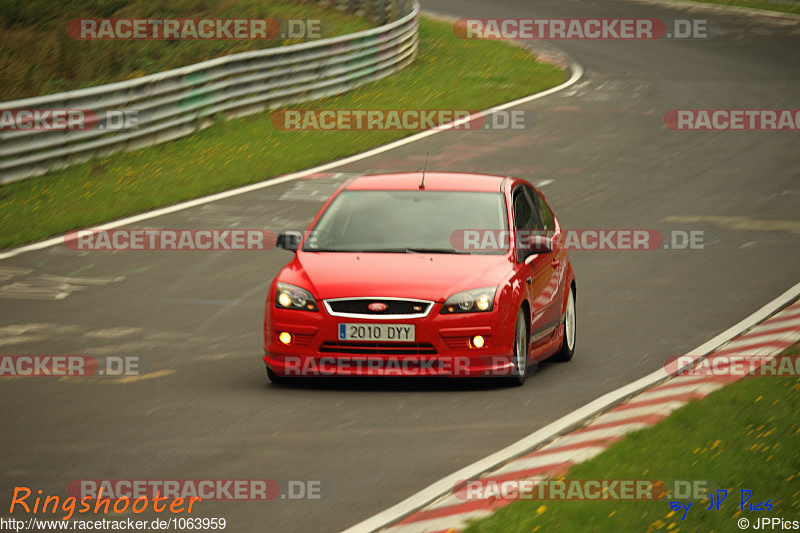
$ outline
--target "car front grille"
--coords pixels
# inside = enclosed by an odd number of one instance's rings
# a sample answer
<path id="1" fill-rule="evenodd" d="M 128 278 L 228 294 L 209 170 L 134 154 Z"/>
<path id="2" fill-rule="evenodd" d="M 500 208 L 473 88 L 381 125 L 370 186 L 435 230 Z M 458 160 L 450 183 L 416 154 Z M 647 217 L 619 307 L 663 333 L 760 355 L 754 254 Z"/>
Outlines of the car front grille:
<path id="1" fill-rule="evenodd" d="M 368 317 L 372 318 L 393 317 L 413 318 L 426 316 L 433 305 L 433 302 L 424 300 L 381 298 L 344 298 L 340 299 L 324 300 L 329 313 L 334 316 Z M 382 311 L 374 311 L 369 309 L 370 305 L 375 303 L 385 305 L 386 309 Z"/>

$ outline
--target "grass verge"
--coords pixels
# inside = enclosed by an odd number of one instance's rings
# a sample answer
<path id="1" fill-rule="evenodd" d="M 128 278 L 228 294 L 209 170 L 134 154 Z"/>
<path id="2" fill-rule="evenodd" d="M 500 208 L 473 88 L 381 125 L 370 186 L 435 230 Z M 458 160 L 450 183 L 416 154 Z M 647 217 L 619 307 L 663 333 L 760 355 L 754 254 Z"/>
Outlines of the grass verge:
<path id="1" fill-rule="evenodd" d="M 670 533 L 681 531 L 738 531 L 737 521 L 745 517 L 752 526 L 761 517 L 797 520 L 800 514 L 800 377 L 752 377 L 746 378 L 712 393 L 702 400 L 691 402 L 655 426 L 631 434 L 592 459 L 571 468 L 566 479 L 616 479 L 711 480 L 729 493 L 719 510 L 708 510 L 710 500 L 694 501 L 682 521 L 682 510 L 671 511 L 669 500 L 645 501 L 518 501 L 471 525 L 464 533 L 493 532 L 610 531 L 666 531 Z M 751 504 L 771 500 L 772 510 L 764 512 L 739 511 L 740 489 L 752 490 Z M 800 355 L 800 343 L 783 352 L 788 355 Z"/>
<path id="2" fill-rule="evenodd" d="M 229 121 L 221 120 L 212 127 L 181 140 L 92 161 L 49 174 L 0 187 L 0 249 L 5 248 L 109 220 L 221 191 L 342 158 L 414 133 L 406 131 L 281 131 L 272 125 L 269 112 Z M 451 25 L 422 18 L 420 26 L 420 53 L 412 64 L 394 75 L 333 98 L 292 107 L 321 109 L 483 109 L 550 88 L 566 80 L 566 73 L 553 66 L 536 62 L 528 52 L 498 41 L 457 39 Z"/>
<path id="3" fill-rule="evenodd" d="M 778 2 L 767 0 L 692 0 L 690 1 L 731 6 L 752 8 L 770 11 L 789 13 L 800 14 L 800 5 L 796 2 L 792 1 L 782 2 Z"/>
<path id="4" fill-rule="evenodd" d="M 73 19 L 94 18 L 147 18 L 158 19 L 191 18 L 199 19 L 230 18 L 312 19 L 322 21 L 323 37 L 346 34 L 376 26 L 366 20 L 314 3 L 301 3 L 291 0 L 238 0 L 231 2 L 220 0 L 179 0 L 168 2 L 154 2 L 150 0 L 83 0 L 79 2 L 52 2 L 48 0 L 30 0 L 23 2 L 2 2 L 0 9 L 0 91 L 2 100 L 7 101 L 121 81 L 171 69 L 230 54 L 301 42 L 297 40 L 74 40 L 67 32 L 68 22 Z"/>

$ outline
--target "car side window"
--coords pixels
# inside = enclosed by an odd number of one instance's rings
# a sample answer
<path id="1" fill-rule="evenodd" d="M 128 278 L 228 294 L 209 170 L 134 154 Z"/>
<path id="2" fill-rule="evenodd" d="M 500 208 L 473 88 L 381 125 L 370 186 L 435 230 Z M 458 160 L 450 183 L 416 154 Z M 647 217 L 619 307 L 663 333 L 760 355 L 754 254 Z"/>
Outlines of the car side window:
<path id="1" fill-rule="evenodd" d="M 538 209 L 543 226 L 543 229 L 548 232 L 555 231 L 555 218 L 551 210 L 541 198 L 537 193 L 535 196 L 535 202 Z"/>
<path id="2" fill-rule="evenodd" d="M 519 230 L 534 229 L 535 223 L 533 219 L 533 207 L 521 188 L 518 188 L 514 194 L 514 218 L 515 228 Z"/>
<path id="3" fill-rule="evenodd" d="M 534 206 L 524 187 L 520 186 L 513 192 L 514 220 L 515 228 L 523 232 L 523 235 L 532 235 L 534 231 L 537 231 L 542 229 Z M 517 261 L 520 262 L 524 261 L 525 257 L 524 251 L 517 249 Z"/>

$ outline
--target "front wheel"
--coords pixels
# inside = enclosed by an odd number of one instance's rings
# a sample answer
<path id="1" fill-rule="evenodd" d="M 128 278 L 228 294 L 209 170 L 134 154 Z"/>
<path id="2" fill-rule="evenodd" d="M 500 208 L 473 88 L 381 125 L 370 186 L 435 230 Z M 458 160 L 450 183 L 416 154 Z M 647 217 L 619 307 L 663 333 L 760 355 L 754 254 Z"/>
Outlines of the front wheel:
<path id="1" fill-rule="evenodd" d="M 528 334 L 524 311 L 521 308 L 518 313 L 516 324 L 513 360 L 514 367 L 512 370 L 512 376 L 507 379 L 507 384 L 511 386 L 520 386 L 524 384 L 527 376 L 528 368 L 527 362 L 528 358 Z"/>
<path id="2" fill-rule="evenodd" d="M 559 352 L 550 358 L 552 361 L 561 362 L 565 362 L 571 360 L 574 354 L 576 335 L 576 319 L 575 306 L 574 287 L 570 286 L 565 313 L 564 324 L 564 331 L 561 349 Z"/>

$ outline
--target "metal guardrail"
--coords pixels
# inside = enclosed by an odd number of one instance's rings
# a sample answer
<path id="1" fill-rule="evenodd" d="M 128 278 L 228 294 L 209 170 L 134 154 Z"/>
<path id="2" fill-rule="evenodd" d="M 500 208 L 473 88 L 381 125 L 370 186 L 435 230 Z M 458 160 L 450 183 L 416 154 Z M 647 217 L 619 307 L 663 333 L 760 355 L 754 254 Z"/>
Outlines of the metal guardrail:
<path id="1" fill-rule="evenodd" d="M 106 113 L 133 111 L 141 113 L 137 129 L 110 131 L 98 129 L 53 131 L 20 130 L 16 131 L 0 131 L 0 184 L 21 180 L 126 149 L 131 150 L 184 137 L 213 124 L 215 116 L 236 117 L 260 112 L 287 104 L 303 102 L 337 94 L 389 75 L 409 64 L 417 54 L 419 5 L 416 0 L 336 0 L 337 7 L 379 20 L 393 19 L 404 8 L 406 13 L 394 21 L 375 28 L 343 36 L 281 47 L 235 54 L 140 78 L 96 87 L 0 103 L 0 109 L 85 109 L 95 111 L 99 122 L 106 121 Z"/>

